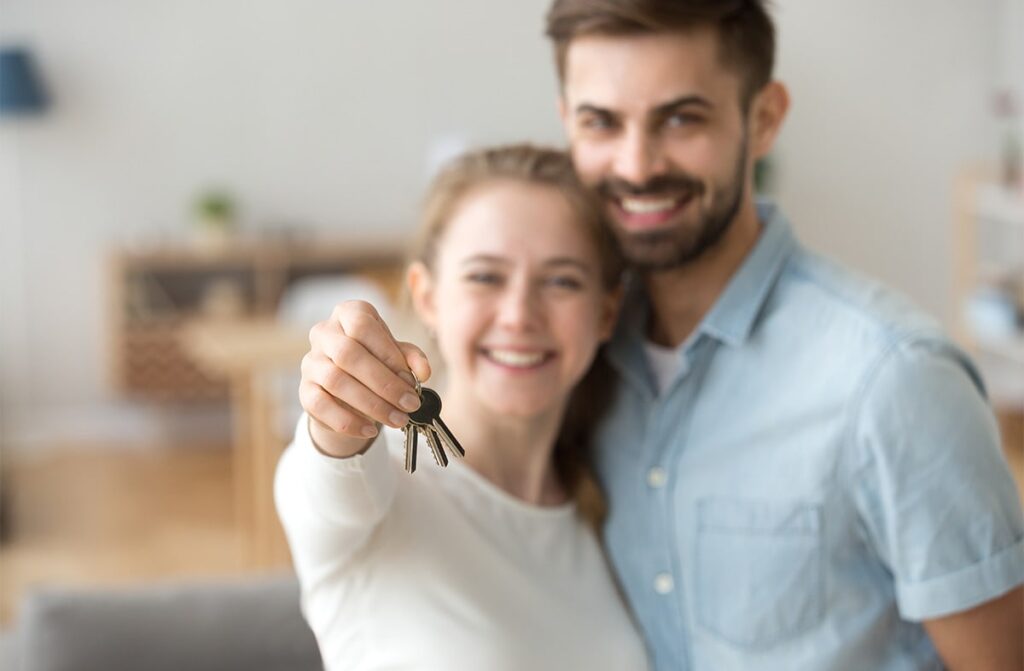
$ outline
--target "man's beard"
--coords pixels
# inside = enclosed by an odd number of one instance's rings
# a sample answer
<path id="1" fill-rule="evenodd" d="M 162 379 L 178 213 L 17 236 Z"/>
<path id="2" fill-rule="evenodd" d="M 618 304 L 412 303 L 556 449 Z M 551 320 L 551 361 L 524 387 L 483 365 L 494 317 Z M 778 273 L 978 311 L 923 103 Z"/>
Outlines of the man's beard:
<path id="1" fill-rule="evenodd" d="M 611 225 L 623 256 L 630 265 L 641 271 L 669 270 L 692 262 L 718 243 L 735 219 L 743 200 L 747 154 L 747 141 L 744 137 L 734 172 L 733 181 L 714 191 L 709 210 L 699 211 L 696 225 L 679 224 L 672 228 L 648 232 L 626 232 L 612 221 Z M 611 178 L 603 180 L 595 188 L 605 202 L 619 199 L 623 196 L 638 197 L 678 196 L 682 194 L 686 197 L 695 200 L 699 208 L 707 189 L 701 181 L 684 173 L 674 173 L 654 178 L 643 185 L 636 186 L 622 180 Z"/>

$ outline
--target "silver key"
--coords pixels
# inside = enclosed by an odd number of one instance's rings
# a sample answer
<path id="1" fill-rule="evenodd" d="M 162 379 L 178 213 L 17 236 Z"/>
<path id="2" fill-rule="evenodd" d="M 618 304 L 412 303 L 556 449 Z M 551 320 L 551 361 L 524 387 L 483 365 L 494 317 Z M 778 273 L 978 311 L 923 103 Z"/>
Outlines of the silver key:
<path id="1" fill-rule="evenodd" d="M 418 430 L 410 423 L 404 427 L 405 441 L 405 469 L 410 473 L 415 472 L 417 451 L 417 442 Z"/>
<path id="2" fill-rule="evenodd" d="M 417 391 L 421 400 L 420 408 L 409 414 L 410 422 L 404 427 L 405 437 L 405 465 L 407 472 L 415 472 L 417 451 L 417 433 L 423 433 L 436 463 L 443 468 L 449 464 L 449 454 L 454 458 L 462 458 L 465 454 L 464 450 L 440 417 L 441 407 L 440 397 L 434 390 L 421 386 L 417 379 Z"/>

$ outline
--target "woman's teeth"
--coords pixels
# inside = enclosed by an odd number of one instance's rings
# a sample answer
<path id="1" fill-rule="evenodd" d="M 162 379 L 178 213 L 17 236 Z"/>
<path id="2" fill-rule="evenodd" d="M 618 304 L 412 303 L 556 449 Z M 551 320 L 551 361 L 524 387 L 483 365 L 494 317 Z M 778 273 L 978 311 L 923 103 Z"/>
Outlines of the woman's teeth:
<path id="1" fill-rule="evenodd" d="M 647 199 L 642 199 L 622 198 L 620 202 L 622 209 L 631 214 L 649 214 L 653 213 L 666 212 L 674 208 L 678 202 L 676 199 L 668 198 L 655 200 Z"/>
<path id="2" fill-rule="evenodd" d="M 498 363 L 507 366 L 525 368 L 535 366 L 539 364 L 546 358 L 546 354 L 542 352 L 528 352 L 509 350 L 485 350 L 488 357 Z"/>

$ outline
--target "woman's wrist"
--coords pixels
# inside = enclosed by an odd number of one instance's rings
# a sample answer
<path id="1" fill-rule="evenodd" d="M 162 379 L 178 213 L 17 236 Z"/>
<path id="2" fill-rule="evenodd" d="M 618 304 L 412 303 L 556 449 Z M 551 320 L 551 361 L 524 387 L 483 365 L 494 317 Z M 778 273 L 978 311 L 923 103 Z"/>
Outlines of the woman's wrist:
<path id="1" fill-rule="evenodd" d="M 379 435 L 368 439 L 347 436 L 337 433 L 311 416 L 307 414 L 307 432 L 313 446 L 319 453 L 331 458 L 350 458 L 363 453 L 372 445 Z M 380 431 L 381 425 L 377 424 L 377 430 Z"/>

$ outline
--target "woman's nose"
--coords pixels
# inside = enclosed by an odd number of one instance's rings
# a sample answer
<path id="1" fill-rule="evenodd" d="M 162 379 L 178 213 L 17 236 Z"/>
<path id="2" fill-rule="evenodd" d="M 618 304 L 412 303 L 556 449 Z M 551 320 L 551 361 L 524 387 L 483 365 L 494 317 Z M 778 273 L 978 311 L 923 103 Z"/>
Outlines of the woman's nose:
<path id="1" fill-rule="evenodd" d="M 526 331 L 537 327 L 540 321 L 539 301 L 535 290 L 525 281 L 519 281 L 510 284 L 503 293 L 499 300 L 498 311 L 498 321 L 500 325 L 511 330 Z"/>

